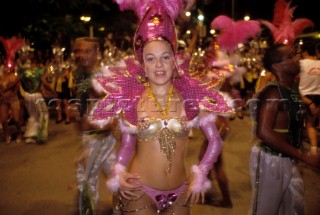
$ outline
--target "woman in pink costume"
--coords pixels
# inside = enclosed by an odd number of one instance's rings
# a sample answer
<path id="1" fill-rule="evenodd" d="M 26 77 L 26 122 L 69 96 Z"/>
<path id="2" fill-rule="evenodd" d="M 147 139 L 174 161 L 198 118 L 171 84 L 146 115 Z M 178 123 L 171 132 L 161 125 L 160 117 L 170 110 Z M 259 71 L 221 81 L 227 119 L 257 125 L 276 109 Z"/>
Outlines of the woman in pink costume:
<path id="1" fill-rule="evenodd" d="M 137 60 L 129 57 L 124 60 L 122 65 L 108 68 L 117 75 L 110 77 L 100 75 L 95 77 L 93 86 L 105 92 L 106 96 L 95 105 L 90 113 L 89 120 L 100 127 L 109 127 L 113 120 L 118 120 L 122 131 L 122 141 L 113 170 L 112 176 L 107 183 L 109 188 L 115 192 L 115 204 L 114 211 L 124 214 L 190 214 L 190 205 L 197 203 L 201 198 L 204 202 L 204 192 L 212 185 L 206 177 L 221 152 L 222 142 L 214 122 L 217 115 L 226 115 L 232 113 L 233 109 L 228 103 L 226 97 L 196 80 L 191 78 L 186 72 L 190 63 L 177 55 L 177 39 L 173 20 L 177 17 L 183 6 L 183 1 L 166 1 L 149 0 L 145 1 L 118 1 L 121 9 L 134 9 L 139 17 L 140 22 L 134 38 L 134 47 Z M 200 127 L 208 140 L 208 147 L 198 166 L 193 164 L 190 175 L 185 168 L 185 155 L 188 144 L 188 132 L 193 127 Z"/>

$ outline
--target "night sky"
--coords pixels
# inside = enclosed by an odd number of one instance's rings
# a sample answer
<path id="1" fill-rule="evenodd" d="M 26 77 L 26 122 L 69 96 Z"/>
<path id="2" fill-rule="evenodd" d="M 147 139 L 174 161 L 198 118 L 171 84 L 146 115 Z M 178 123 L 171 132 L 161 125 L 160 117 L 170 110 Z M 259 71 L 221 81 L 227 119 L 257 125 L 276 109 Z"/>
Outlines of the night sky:
<path id="1" fill-rule="evenodd" d="M 205 15 L 206 19 L 205 21 L 208 25 L 217 15 L 226 15 L 232 18 L 232 1 L 234 4 L 234 19 L 237 20 L 243 19 L 244 15 L 250 15 L 251 19 L 255 20 L 258 19 L 265 19 L 272 22 L 274 5 L 276 0 L 197 0 L 197 7 L 201 9 Z M 22 23 L 32 23 L 40 20 L 33 17 L 37 17 L 37 13 L 44 13 L 48 14 L 52 17 L 58 16 L 62 11 L 47 11 L 42 8 L 35 8 L 32 4 L 33 0 L 7 0 L 2 2 L 0 14 L 0 35 L 13 36 L 19 31 L 19 27 L 23 28 Z M 293 14 L 294 18 L 309 18 L 314 22 L 315 26 L 313 29 L 306 29 L 306 33 L 313 31 L 320 31 L 320 21 L 319 8 L 315 5 L 318 0 L 292 0 L 292 6 L 297 6 L 297 7 Z M 95 9 L 93 14 L 95 19 L 98 19 L 107 25 L 117 25 L 121 24 L 120 18 L 125 16 L 123 13 L 119 11 L 117 4 L 110 0 L 100 0 L 109 7 L 109 11 L 100 13 Z M 69 11 L 69 13 L 74 16 L 79 16 L 79 14 L 74 14 Z M 79 8 L 84 11 L 88 8 Z M 47 0 L 48 2 L 52 2 L 52 0 Z M 136 20 L 132 20 L 132 22 L 136 22 Z M 43 0 L 44 4 L 47 1 Z M 87 0 L 88 2 L 94 0 Z M 63 11 L 67 13 L 68 11 Z"/>
<path id="2" fill-rule="evenodd" d="M 215 16 L 223 14 L 231 17 L 232 12 L 231 6 L 231 2 L 234 1 L 235 7 L 234 16 L 235 20 L 243 19 L 244 15 L 250 15 L 251 19 L 265 19 L 272 22 L 273 14 L 274 4 L 277 0 L 209 0 L 205 1 L 205 0 L 201 2 L 208 2 L 208 4 L 204 4 L 203 8 L 209 16 L 208 19 L 211 21 Z M 316 27 L 312 30 L 320 29 L 320 21 L 319 8 L 315 5 L 317 0 L 292 0 L 291 6 L 297 6 L 293 14 L 293 19 L 300 18 L 307 18 L 313 21 Z"/>

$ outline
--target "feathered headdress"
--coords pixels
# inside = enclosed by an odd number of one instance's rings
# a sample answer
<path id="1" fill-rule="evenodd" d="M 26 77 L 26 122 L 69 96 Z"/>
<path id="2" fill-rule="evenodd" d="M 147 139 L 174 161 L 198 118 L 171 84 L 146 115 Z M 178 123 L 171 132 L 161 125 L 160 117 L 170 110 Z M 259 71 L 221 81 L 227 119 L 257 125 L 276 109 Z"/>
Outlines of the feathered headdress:
<path id="1" fill-rule="evenodd" d="M 251 21 L 234 21 L 230 18 L 226 16 L 222 15 L 221 15 L 217 17 L 211 22 L 210 27 L 215 30 L 219 30 L 221 32 L 220 33 L 217 37 L 217 42 L 221 50 L 230 51 L 234 51 L 239 43 L 243 43 L 244 42 L 248 39 L 252 37 L 255 37 L 260 31 L 261 30 L 259 22 L 257 21 L 249 20 Z"/>
<path id="2" fill-rule="evenodd" d="M 211 78 L 211 82 L 217 80 L 221 82 L 219 86 L 223 83 L 221 77 L 232 77 L 230 78 L 241 76 L 244 72 L 243 68 L 238 67 L 237 65 L 239 61 L 235 62 L 235 58 L 231 59 L 228 52 L 232 52 L 237 49 L 239 43 L 244 43 L 250 38 L 257 36 L 261 29 L 259 21 L 234 21 L 230 18 L 224 15 L 220 15 L 214 19 L 211 23 L 210 27 L 215 30 L 219 30 L 220 32 L 212 42 L 206 53 L 206 62 L 208 68 L 213 67 L 219 68 L 214 70 L 210 69 L 208 73 L 208 77 Z"/>
<path id="3" fill-rule="evenodd" d="M 274 15 L 272 23 L 265 20 L 261 20 L 261 23 L 265 25 L 270 30 L 272 34 L 274 39 L 275 44 L 285 43 L 283 44 L 293 45 L 295 40 L 297 36 L 303 32 L 303 30 L 309 27 L 313 27 L 313 23 L 310 19 L 304 18 L 299 18 L 293 21 L 292 22 L 293 13 L 297 6 L 289 8 L 292 1 L 288 2 L 285 0 L 277 0 L 275 4 L 274 11 Z"/>
<path id="4" fill-rule="evenodd" d="M 7 57 L 6 58 L 6 65 L 10 70 L 14 69 L 14 58 L 16 53 L 22 46 L 24 42 L 25 41 L 21 38 L 14 37 L 7 39 L 0 37 L 0 41 L 2 42 L 6 52 Z"/>
<path id="5" fill-rule="evenodd" d="M 140 62 L 142 62 L 142 51 L 144 46 L 146 42 L 153 40 L 163 40 L 168 42 L 175 54 L 177 47 L 177 38 L 174 21 L 182 10 L 183 8 L 183 0 L 115 0 L 118 4 L 121 10 L 134 10 L 139 19 L 139 25 L 136 31 L 134 38 L 134 50 L 137 57 Z M 192 6 L 193 0 L 188 0 L 188 7 Z"/>

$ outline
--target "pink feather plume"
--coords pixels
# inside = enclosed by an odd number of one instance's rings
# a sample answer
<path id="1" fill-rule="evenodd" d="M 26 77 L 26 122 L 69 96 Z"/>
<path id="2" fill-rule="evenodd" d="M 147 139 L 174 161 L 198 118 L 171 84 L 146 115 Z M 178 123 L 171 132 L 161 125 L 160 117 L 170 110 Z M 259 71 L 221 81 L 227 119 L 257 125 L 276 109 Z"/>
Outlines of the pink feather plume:
<path id="1" fill-rule="evenodd" d="M 12 37 L 8 39 L 6 39 L 2 37 L 0 37 L 0 41 L 2 42 L 5 49 L 7 55 L 6 60 L 7 58 L 6 63 L 9 67 L 13 66 L 13 61 L 16 53 L 22 46 L 24 42 L 24 41 L 22 38 Z"/>
<path id="2" fill-rule="evenodd" d="M 137 15 L 140 21 L 142 19 L 148 7 L 151 6 L 153 2 L 157 1 L 157 3 L 161 5 L 166 11 L 170 17 L 174 20 L 176 19 L 183 8 L 184 2 L 183 0 L 114 0 L 119 6 L 120 10 L 134 10 Z M 190 8 L 194 2 L 194 0 L 187 0 L 186 7 L 186 8 Z"/>
<path id="3" fill-rule="evenodd" d="M 238 44 L 246 42 L 247 39 L 254 37 L 261 31 L 260 24 L 258 21 L 237 21 L 235 22 L 230 18 L 226 16 L 222 15 L 217 17 L 211 22 L 211 28 L 216 30 L 220 30 L 220 33 L 217 39 L 217 41 L 220 47 L 220 49 L 228 51 L 232 51 L 236 49 Z"/>
<path id="4" fill-rule="evenodd" d="M 275 44 L 281 43 L 285 43 L 292 46 L 297 36 L 302 33 L 305 29 L 309 27 L 313 27 L 314 25 L 312 21 L 306 18 L 300 18 L 292 21 L 293 17 L 293 13 L 296 8 L 296 6 L 290 8 L 291 2 L 286 2 L 286 0 L 277 0 L 275 4 L 274 11 L 274 15 L 272 23 L 266 20 L 261 20 L 261 23 L 267 27 L 271 32 L 273 36 Z"/>

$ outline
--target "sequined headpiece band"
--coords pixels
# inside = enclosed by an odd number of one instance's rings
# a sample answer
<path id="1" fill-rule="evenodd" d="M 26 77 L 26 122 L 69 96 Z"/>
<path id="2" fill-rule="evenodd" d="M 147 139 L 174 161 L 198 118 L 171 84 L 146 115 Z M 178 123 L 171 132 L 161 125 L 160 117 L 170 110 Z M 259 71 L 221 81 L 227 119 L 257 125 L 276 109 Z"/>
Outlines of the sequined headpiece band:
<path id="1" fill-rule="evenodd" d="M 172 19 L 166 12 L 158 3 L 156 0 L 153 5 L 147 9 L 146 13 L 139 25 L 136 31 L 134 38 L 134 50 L 139 62 L 143 62 L 142 52 L 143 54 L 143 49 L 146 43 L 150 41 L 158 40 L 162 40 L 168 42 L 172 49 L 175 54 L 177 46 L 177 38 L 175 30 L 175 26 Z"/>

